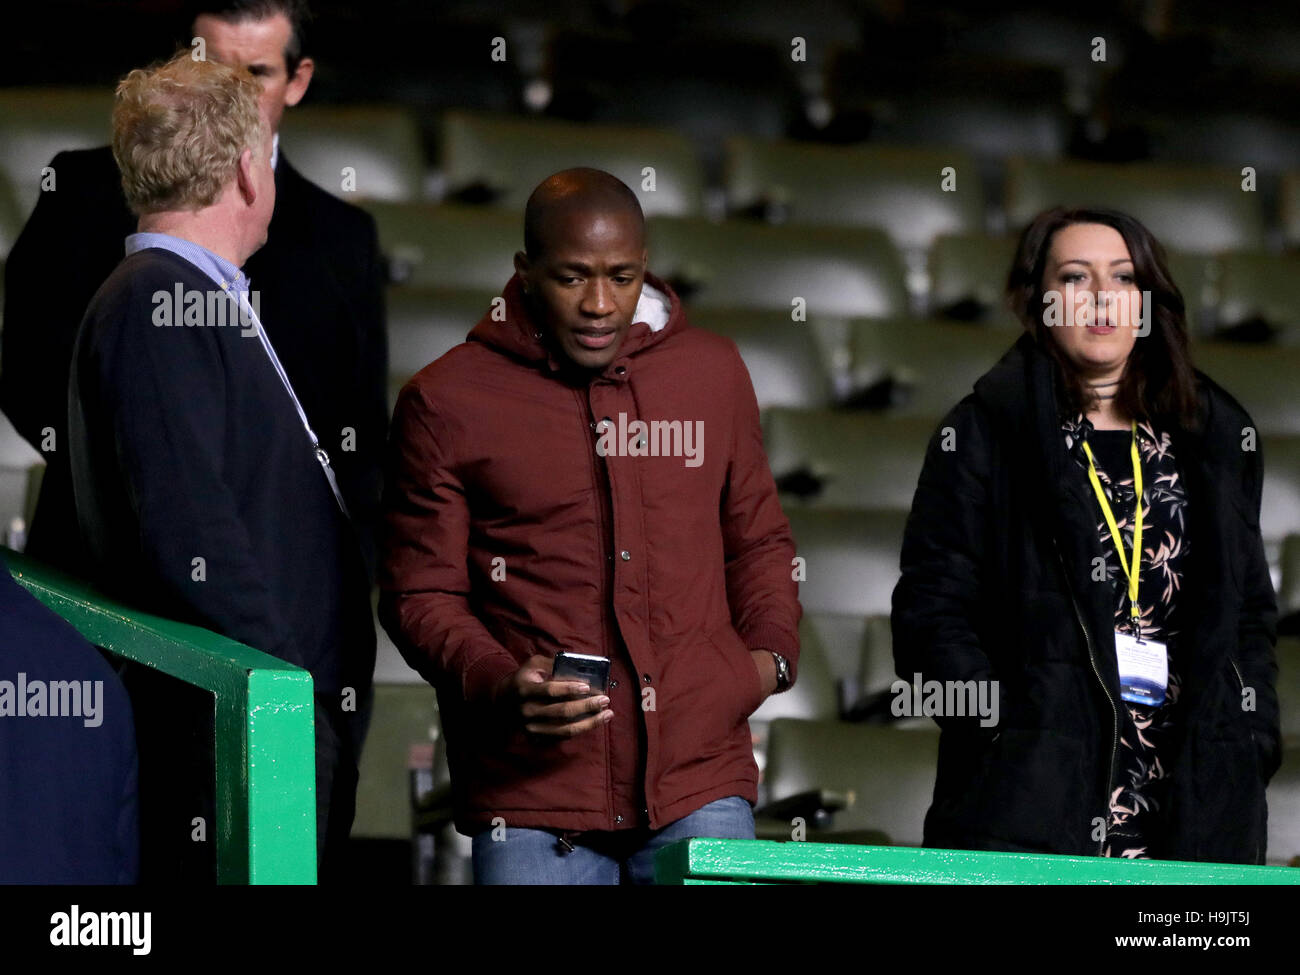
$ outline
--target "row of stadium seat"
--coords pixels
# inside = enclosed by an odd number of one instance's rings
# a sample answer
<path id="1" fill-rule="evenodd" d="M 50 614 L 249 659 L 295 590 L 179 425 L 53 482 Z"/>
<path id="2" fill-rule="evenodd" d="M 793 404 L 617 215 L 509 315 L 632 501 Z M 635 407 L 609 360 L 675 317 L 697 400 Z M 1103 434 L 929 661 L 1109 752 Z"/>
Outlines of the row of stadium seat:
<path id="1" fill-rule="evenodd" d="M 1016 325 L 1000 295 L 1014 254 L 1015 240 L 978 234 L 939 235 L 926 253 L 900 252 L 886 232 L 875 228 L 763 224 L 741 220 L 714 222 L 700 218 L 653 217 L 647 222 L 651 270 L 674 285 L 692 309 L 747 309 L 805 313 L 810 320 L 839 316 L 889 317 L 918 314 L 985 323 Z M 444 293 L 462 291 L 496 293 L 513 272 L 513 255 L 521 248 L 522 212 L 443 204 L 371 203 L 366 206 L 375 217 L 392 281 L 405 287 L 431 289 L 430 305 L 439 300 L 461 303 Z M 1300 344 L 1300 257 L 1256 252 L 1230 252 L 1213 256 L 1172 252 L 1169 267 L 1187 302 L 1191 332 Z"/>
<path id="2" fill-rule="evenodd" d="M 519 213 L 530 190 L 548 174 L 568 166 L 589 165 L 607 169 L 636 189 L 648 215 L 693 216 L 708 212 L 705 176 L 689 140 L 671 128 L 581 124 L 544 118 L 451 111 L 444 115 L 436 185 L 430 186 L 418 128 L 409 111 L 396 105 L 305 106 L 287 113 L 281 130 L 287 153 L 312 180 L 345 198 L 414 202 L 431 196 L 487 203 Z M 928 247 L 940 234 L 979 233 L 991 228 L 989 210 L 974 155 L 960 149 L 870 144 L 837 146 L 733 136 L 726 140 L 723 210 L 754 214 L 776 221 L 882 228 L 904 252 Z M 1148 163 L 1117 165 L 1016 157 L 1007 160 L 1005 206 L 1006 225 L 1018 227 L 1043 208 L 1060 203 L 1103 202 L 1135 213 L 1171 248 L 1197 254 L 1264 249 L 1271 243 L 1259 193 L 1248 191 L 1240 166 L 1216 167 Z M 43 168 L 59 150 L 104 144 L 108 139 L 109 92 L 83 89 L 0 89 L 0 170 L 12 185 L 10 207 L 24 215 L 35 203 Z M 1284 180 L 1281 220 L 1286 242 L 1300 243 L 1300 172 L 1291 171 Z"/>
<path id="3" fill-rule="evenodd" d="M 751 720 L 762 777 L 756 823 L 759 838 L 791 839 L 795 815 L 804 818 L 807 840 L 921 845 L 924 816 L 932 793 L 937 754 L 937 730 L 930 719 L 864 723 L 841 720 L 826 687 L 827 665 L 814 630 L 804 625 L 799 684 L 790 693 L 769 698 Z M 427 787 L 445 792 L 448 773 L 434 696 L 428 685 L 379 683 L 376 688 L 376 714 L 362 759 L 355 836 L 398 839 L 410 837 L 412 816 L 399 798 L 411 791 L 412 769 L 428 769 Z M 1300 642 L 1285 639 L 1279 643 L 1279 696 L 1283 710 L 1284 757 L 1282 767 L 1270 785 L 1269 863 L 1285 863 L 1300 853 L 1300 737 Z M 886 644 L 874 689 L 887 703 L 894 674 Z M 466 844 L 440 830 L 436 842 L 462 857 Z M 888 633 L 888 620 L 873 619 L 871 629 Z"/>
<path id="4" fill-rule="evenodd" d="M 840 402 L 882 409 L 893 415 L 940 417 L 1003 355 L 1019 335 L 1018 329 L 899 317 L 852 318 L 812 314 L 807 322 L 792 321 L 788 311 L 706 307 L 690 312 L 691 323 L 734 339 L 747 365 L 761 407 L 825 408 Z M 1198 341 L 1192 347 L 1193 362 L 1243 402 L 1262 435 L 1300 435 L 1300 411 L 1294 400 L 1294 377 L 1300 373 L 1300 348 L 1283 348 L 1219 341 Z M 414 373 L 463 340 L 472 326 L 489 310 L 494 291 L 443 291 L 434 289 L 396 287 L 389 290 L 388 313 L 391 395 Z"/>

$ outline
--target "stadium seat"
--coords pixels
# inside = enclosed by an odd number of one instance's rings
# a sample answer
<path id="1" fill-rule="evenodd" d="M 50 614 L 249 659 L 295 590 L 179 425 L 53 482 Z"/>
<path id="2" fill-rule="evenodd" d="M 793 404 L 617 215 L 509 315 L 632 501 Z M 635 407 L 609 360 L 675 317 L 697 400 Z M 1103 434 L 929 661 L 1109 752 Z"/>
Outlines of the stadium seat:
<path id="1" fill-rule="evenodd" d="M 1294 163 L 1300 155 L 1300 131 L 1286 119 L 1240 107 L 1227 110 L 1198 105 L 1192 107 L 1149 109 L 1116 112 L 1116 124 L 1133 126 L 1144 132 L 1150 156 L 1154 160 L 1174 162 L 1192 161 L 1234 167 L 1239 175 L 1242 168 L 1249 165 L 1254 168 L 1260 181 Z M 1282 92 L 1274 89 L 1274 97 L 1282 96 Z M 1278 102 L 1285 105 L 1289 98 Z"/>
<path id="2" fill-rule="evenodd" d="M 1238 400 L 1251 416 L 1261 434 L 1300 435 L 1300 401 L 1297 397 L 1297 379 L 1300 375 L 1300 349 L 1267 347 L 1258 345 L 1216 341 L 1198 343 L 1191 350 L 1194 364 Z"/>
<path id="3" fill-rule="evenodd" d="M 15 204 L 23 220 L 35 205 L 40 191 L 43 170 L 60 151 L 101 146 L 110 142 L 112 90 L 106 87 L 101 89 L 59 88 L 18 88 L 0 89 L 0 169 L 10 182 Z"/>
<path id="4" fill-rule="evenodd" d="M 521 215 L 530 193 L 541 181 L 558 170 L 578 166 L 596 167 L 612 173 L 636 192 L 646 215 L 692 216 L 702 212 L 702 173 L 689 141 L 681 134 L 669 129 L 585 125 L 545 119 L 451 112 L 444 117 L 441 161 L 449 198 L 473 202 L 487 202 Z M 653 176 L 653 189 L 647 182 Z"/>
<path id="5" fill-rule="evenodd" d="M 484 292 L 394 287 L 388 290 L 387 304 L 390 392 L 390 410 L 395 402 L 396 393 L 414 374 L 455 346 L 465 341 L 469 332 L 490 309 L 495 293 Z"/>
<path id="6" fill-rule="evenodd" d="M 703 309 L 690 315 L 689 320 L 694 326 L 726 336 L 736 342 L 749 373 L 761 410 L 776 406 L 813 408 L 829 405 L 832 397 L 831 381 L 818 340 L 809 324 L 792 321 L 789 314 L 778 311 Z"/>
<path id="7" fill-rule="evenodd" d="M 357 792 L 357 806 L 352 835 L 356 837 L 406 839 L 411 836 L 411 816 L 407 799 L 409 792 L 408 756 L 412 745 L 432 743 L 440 736 L 437 702 L 434 689 L 424 681 L 417 684 L 375 683 L 372 715 L 359 765 L 360 777 Z"/>
<path id="8" fill-rule="evenodd" d="M 1259 334 L 1275 334 L 1280 343 L 1300 346 L 1300 256 L 1265 253 L 1237 253 L 1222 254 L 1219 260 L 1220 272 L 1218 286 L 1219 297 L 1216 313 L 1216 326 L 1220 331 L 1252 329 Z"/>
<path id="9" fill-rule="evenodd" d="M 1057 158 L 1065 151 L 1071 131 L 1062 72 L 1050 66 L 1034 66 L 997 58 L 968 59 L 945 57 L 928 60 L 922 65 L 887 52 L 884 57 L 865 58 L 850 52 L 834 59 L 829 71 L 828 86 L 837 119 L 853 114 L 869 129 L 873 141 L 961 149 L 981 160 L 999 160 L 1014 154 Z"/>
<path id="10" fill-rule="evenodd" d="M 728 205 L 733 212 L 757 212 L 770 218 L 799 224 L 873 227 L 885 230 L 898 247 L 906 251 L 925 250 L 939 234 L 977 232 L 984 228 L 984 196 L 973 161 L 962 151 L 876 146 L 829 146 L 735 138 L 729 142 L 726 186 Z M 955 191 L 945 191 L 941 186 L 947 166 L 955 169 Z"/>
<path id="11" fill-rule="evenodd" d="M 1280 617 L 1290 617 L 1296 634 L 1300 634 L 1300 534 L 1289 534 L 1284 539 L 1281 546 L 1279 560 L 1278 584 L 1276 594 Z"/>
<path id="12" fill-rule="evenodd" d="M 797 6 L 770 3 L 766 0 L 719 0 L 705 5 L 684 0 L 659 0 L 653 3 L 631 4 L 630 17 L 638 6 L 643 7 L 642 20 L 633 20 L 631 26 L 650 27 L 645 18 L 655 17 L 658 22 L 671 14 L 675 31 L 718 41 L 763 41 L 784 46 L 788 53 L 793 37 L 803 37 L 807 42 L 808 58 L 816 58 L 817 52 L 833 43 L 855 39 L 859 27 L 854 4 L 846 4 L 837 0 L 809 0 Z"/>
<path id="13" fill-rule="evenodd" d="M 840 712 L 846 712 L 857 699 L 857 684 L 860 668 L 860 647 L 864 631 L 871 618 L 862 614 L 810 611 L 805 608 L 802 625 L 806 625 L 815 635 L 839 693 Z"/>
<path id="14" fill-rule="evenodd" d="M 1290 170 L 1283 175 L 1280 196 L 1280 217 L 1285 243 L 1291 248 L 1300 247 L 1300 170 Z"/>
<path id="15" fill-rule="evenodd" d="M 839 509 L 795 508 L 787 512 L 799 555 L 803 560 L 805 578 L 800 581 L 800 600 L 805 612 L 864 615 L 890 613 L 892 591 L 899 575 L 899 562 L 906 511 L 871 511 Z"/>
<path id="16" fill-rule="evenodd" d="M 770 226 L 739 221 L 714 224 L 703 220 L 659 218 L 648 222 L 650 267 L 674 286 L 689 308 L 753 308 L 794 312 L 801 297 L 806 305 L 807 317 L 905 314 L 907 309 L 903 265 L 885 233 L 865 228 Z"/>
<path id="17" fill-rule="evenodd" d="M 1125 211 L 1142 221 L 1166 248 L 1198 254 L 1210 254 L 1230 250 L 1257 249 L 1264 245 L 1263 211 L 1255 194 L 1242 191 L 1240 172 L 1229 168 L 1136 164 L 1122 165 L 1013 159 L 1008 164 L 1006 205 L 1009 224 L 1015 231 L 1029 223 L 1040 211 L 1059 205 L 1100 205 Z"/>
<path id="18" fill-rule="evenodd" d="M 800 620 L 800 649 L 796 684 L 786 692 L 770 695 L 750 717 L 751 726 L 761 737 L 771 721 L 778 718 L 831 719 L 838 717 L 839 711 L 838 691 L 817 632 L 806 620 Z"/>
<path id="19" fill-rule="evenodd" d="M 312 106 L 286 111 L 280 128 L 282 150 L 293 165 L 315 184 L 346 200 L 379 200 L 409 202 L 420 200 L 424 194 L 425 165 L 417 123 L 405 108 L 385 105 Z"/>
<path id="20" fill-rule="evenodd" d="M 787 836 L 791 831 L 790 818 L 802 816 L 809 826 L 819 826 L 816 839 L 823 841 L 862 841 L 913 846 L 922 844 L 925 814 L 931 802 L 937 762 L 938 736 L 937 731 L 905 730 L 889 726 L 784 718 L 773 721 L 770 727 L 765 775 L 769 805 L 756 814 L 774 825 L 783 820 Z M 830 821 L 816 814 L 822 810 L 834 811 Z"/>
<path id="21" fill-rule="evenodd" d="M 1012 51 L 1017 60 L 1029 65 L 1047 65 L 1063 69 L 1096 71 L 1102 66 L 1092 60 L 1093 38 L 1101 34 L 1107 39 L 1106 66 L 1122 63 L 1128 54 L 1130 30 L 1124 19 L 1117 16 L 1118 4 L 1100 4 L 1087 19 L 1074 18 L 1066 8 L 1015 3 L 981 4 L 953 8 L 961 11 L 960 30 L 954 30 L 951 45 L 958 54 L 977 59 L 1002 59 Z"/>
<path id="22" fill-rule="evenodd" d="M 1268 817 L 1267 862 L 1273 864 L 1287 864 L 1300 856 L 1300 743 L 1293 741 L 1285 744 L 1281 766 L 1270 782 L 1267 791 Z"/>
<path id="23" fill-rule="evenodd" d="M 312 25 L 313 46 L 322 51 L 346 51 L 348 56 L 319 59 L 308 99 L 330 104 L 367 102 L 403 104 L 418 121 L 427 152 L 435 151 L 442 114 L 450 108 L 506 112 L 522 110 L 523 75 L 536 74 L 541 38 L 534 39 L 527 23 L 513 22 L 501 3 L 494 3 L 485 20 L 484 4 L 460 17 L 445 0 L 435 5 L 388 5 L 382 18 L 366 5 L 332 7 L 328 16 L 316 17 Z M 505 41 L 504 60 L 490 56 L 498 37 Z M 561 12 L 551 5 L 551 15 L 568 17 L 573 11 Z"/>
<path id="24" fill-rule="evenodd" d="M 890 687 L 898 677 L 893 657 L 891 620 L 889 615 L 877 615 L 869 617 L 863 630 L 860 647 L 858 685 L 860 693 L 864 698 L 888 693 Z"/>
<path id="25" fill-rule="evenodd" d="M 930 317 L 1019 327 L 1020 323 L 1005 302 L 1005 285 L 1015 255 L 1016 238 L 973 235 L 941 235 L 930 250 L 928 270 L 930 281 L 928 307 Z M 1210 295 L 1208 289 L 1215 264 L 1214 258 L 1204 255 L 1167 252 L 1169 270 L 1184 299 L 1190 336 L 1197 337 Z"/>
<path id="26" fill-rule="evenodd" d="M 4 172 L 0 170 L 0 271 L 2 271 L 4 261 L 22 229 L 24 218 L 14 197 L 13 191 Z"/>
<path id="27" fill-rule="evenodd" d="M 806 410 L 779 408 L 769 410 L 764 419 L 765 444 L 769 462 L 786 506 L 909 510 L 928 442 L 936 427 L 933 418 L 903 417 L 831 410 Z"/>
<path id="28" fill-rule="evenodd" d="M 931 317 L 993 324 L 1015 328 L 1021 327 L 1005 301 L 1005 287 L 1016 249 L 1016 239 L 978 234 L 943 234 L 936 238 L 930 250 L 928 265 L 929 286 L 928 309 Z"/>
<path id="29" fill-rule="evenodd" d="M 466 206 L 372 202 L 365 206 L 377 222 L 380 245 L 389 265 L 389 280 L 396 284 L 427 288 L 490 291 L 498 295 L 514 273 L 513 257 L 523 246 L 522 212 L 513 213 Z"/>
<path id="30" fill-rule="evenodd" d="M 1167 250 L 1167 264 L 1171 275 L 1184 301 L 1189 338 L 1195 341 L 1202 337 L 1213 314 L 1213 305 L 1216 299 L 1215 283 L 1218 275 L 1218 261 L 1215 256 Z"/>
<path id="31" fill-rule="evenodd" d="M 976 325 L 896 319 L 861 319 L 850 323 L 850 375 L 853 401 L 922 416 L 942 417 L 973 388 L 974 382 L 995 365 L 1019 337 L 1008 330 L 982 328 Z"/>
<path id="32" fill-rule="evenodd" d="M 1300 436 L 1265 436 L 1261 438 L 1264 464 L 1264 479 L 1262 505 L 1260 521 L 1262 534 L 1270 557 L 1270 564 L 1275 564 L 1280 556 L 1280 544 L 1286 535 L 1300 533 Z"/>
<path id="33" fill-rule="evenodd" d="M 673 70 L 665 73 L 661 57 L 665 40 L 659 36 L 562 31 L 551 42 L 549 64 L 553 94 L 546 114 L 576 122 L 662 126 L 686 135 L 698 153 L 710 184 L 721 180 L 725 140 L 738 131 L 773 139 L 785 135 L 801 112 L 798 88 L 791 71 L 800 67 L 789 58 L 789 35 L 777 45 L 750 41 L 726 41 L 682 27 L 680 21 L 671 43 L 674 56 Z"/>
<path id="34" fill-rule="evenodd" d="M 1282 737 L 1300 745 L 1300 637 L 1280 637 L 1275 648 L 1278 666 L 1277 691 L 1280 709 L 1280 723 Z"/>

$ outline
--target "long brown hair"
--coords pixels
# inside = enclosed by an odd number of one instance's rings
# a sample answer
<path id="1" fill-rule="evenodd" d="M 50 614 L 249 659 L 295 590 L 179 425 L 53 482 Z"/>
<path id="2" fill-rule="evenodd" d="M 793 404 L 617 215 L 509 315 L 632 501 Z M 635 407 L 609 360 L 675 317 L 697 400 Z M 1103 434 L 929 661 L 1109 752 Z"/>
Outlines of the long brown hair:
<path id="1" fill-rule="evenodd" d="M 1136 288 L 1150 294 L 1150 333 L 1136 341 L 1116 394 L 1116 404 L 1136 418 L 1161 421 L 1189 430 L 1197 426 L 1196 383 L 1189 350 L 1184 300 L 1169 271 L 1164 247 L 1139 221 L 1125 213 L 1103 208 L 1055 208 L 1039 213 L 1023 231 L 1008 279 L 1006 292 L 1009 303 L 1025 329 L 1054 360 L 1070 410 L 1077 414 L 1096 408 L 1100 402 L 1066 358 L 1044 321 L 1043 274 L 1051 241 L 1059 229 L 1076 224 L 1102 224 L 1112 227 L 1123 237 L 1133 263 Z"/>

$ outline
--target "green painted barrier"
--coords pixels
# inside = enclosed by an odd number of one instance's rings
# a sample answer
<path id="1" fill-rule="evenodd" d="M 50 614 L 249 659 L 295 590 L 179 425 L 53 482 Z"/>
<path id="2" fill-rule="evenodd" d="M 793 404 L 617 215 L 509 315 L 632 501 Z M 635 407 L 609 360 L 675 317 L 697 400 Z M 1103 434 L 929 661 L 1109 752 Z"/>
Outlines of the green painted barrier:
<path id="1" fill-rule="evenodd" d="M 6 549 L 2 551 L 13 577 L 93 644 L 212 693 L 215 707 L 216 855 L 219 884 L 314 884 L 316 880 L 316 832 L 313 681 L 309 672 L 204 629 L 145 614 L 105 598 L 81 582 Z"/>
<path id="2" fill-rule="evenodd" d="M 1031 884 L 1054 885 L 1135 884 L 1186 885 L 1257 885 L 1300 884 L 1300 869 L 1286 867 L 1103 858 L 820 843 L 755 840 L 687 839 L 667 846 L 658 853 L 654 864 L 657 884 L 814 883 L 903 884 Z"/>

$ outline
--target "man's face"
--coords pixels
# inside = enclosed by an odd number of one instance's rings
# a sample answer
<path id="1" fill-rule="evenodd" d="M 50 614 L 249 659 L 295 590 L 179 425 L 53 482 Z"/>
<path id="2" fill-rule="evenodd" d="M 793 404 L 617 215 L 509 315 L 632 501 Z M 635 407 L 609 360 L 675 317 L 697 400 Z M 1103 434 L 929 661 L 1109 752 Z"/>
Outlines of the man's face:
<path id="1" fill-rule="evenodd" d="M 193 27 L 195 34 L 204 38 L 208 57 L 220 63 L 247 69 L 262 85 L 261 112 L 271 123 L 273 133 L 277 131 L 285 108 L 296 105 L 305 93 L 311 78 L 313 67 L 311 60 L 304 58 L 291 78 L 288 74 L 284 53 L 292 32 L 291 24 L 285 16 L 279 13 L 261 20 L 251 19 L 233 22 L 205 14 L 196 18 Z"/>
<path id="2" fill-rule="evenodd" d="M 646 254 L 641 226 L 635 215 L 625 211 L 595 211 L 571 210 L 558 213 L 546 229 L 544 250 L 530 262 L 523 253 L 515 259 L 534 309 L 554 343 L 567 359 L 581 368 L 600 371 L 614 360 L 632 323 L 644 280 Z"/>

